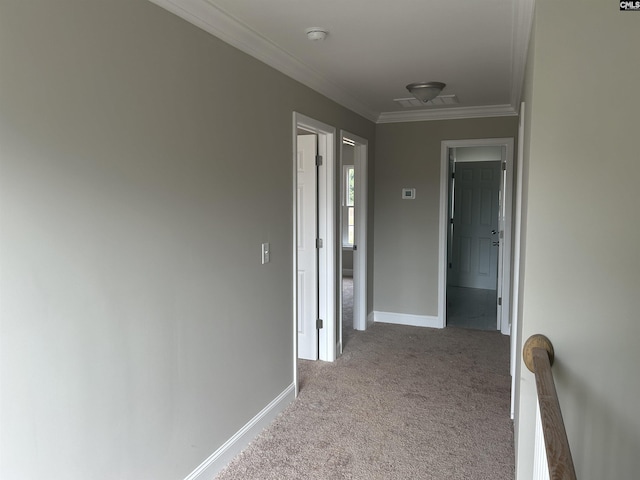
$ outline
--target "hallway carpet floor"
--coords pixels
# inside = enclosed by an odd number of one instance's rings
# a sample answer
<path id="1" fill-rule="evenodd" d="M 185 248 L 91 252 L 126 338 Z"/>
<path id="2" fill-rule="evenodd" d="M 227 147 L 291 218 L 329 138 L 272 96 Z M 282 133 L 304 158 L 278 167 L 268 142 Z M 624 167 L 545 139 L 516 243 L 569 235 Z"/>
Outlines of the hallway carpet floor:
<path id="1" fill-rule="evenodd" d="M 433 329 L 376 323 L 365 332 L 355 331 L 340 358 L 334 363 L 299 361 L 300 393 L 297 399 L 235 459 L 215 478 L 219 480 L 278 479 L 353 479 L 512 480 L 514 476 L 513 426 L 509 416 L 510 403 L 509 338 L 499 333 L 464 329 Z"/>

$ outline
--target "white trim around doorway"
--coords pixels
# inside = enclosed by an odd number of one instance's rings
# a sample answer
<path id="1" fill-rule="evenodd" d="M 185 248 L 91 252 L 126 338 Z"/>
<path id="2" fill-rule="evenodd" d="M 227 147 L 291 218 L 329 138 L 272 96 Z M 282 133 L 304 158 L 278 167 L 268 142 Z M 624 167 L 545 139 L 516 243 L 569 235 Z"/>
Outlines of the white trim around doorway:
<path id="1" fill-rule="evenodd" d="M 366 330 L 367 326 L 367 232 L 368 190 L 368 140 L 341 129 L 340 134 L 340 141 L 346 137 L 354 142 L 354 164 L 356 168 L 355 205 L 355 238 L 357 247 L 353 252 L 354 262 L 353 267 L 354 289 L 354 330 Z M 340 266 L 341 264 L 341 252 L 340 254 Z"/>
<path id="2" fill-rule="evenodd" d="M 293 266 L 292 274 L 293 292 L 294 380 L 296 387 L 296 396 L 298 387 L 297 370 L 298 349 L 297 334 L 298 336 L 297 260 L 298 211 L 297 206 L 297 130 L 302 129 L 318 135 L 318 153 L 324 160 L 318 175 L 318 238 L 322 239 L 322 248 L 318 249 L 318 282 L 319 287 L 318 308 L 319 318 L 323 320 L 323 328 L 319 329 L 319 360 L 335 361 L 336 357 L 336 280 L 336 249 L 335 208 L 335 150 L 336 128 L 294 111 L 293 113 L 293 140 L 292 158 L 293 180 L 292 200 L 293 204 L 293 240 L 292 244 Z"/>
<path id="3" fill-rule="evenodd" d="M 446 140 L 441 142 L 440 206 L 439 225 L 438 308 L 438 323 L 441 328 L 446 327 L 447 244 L 447 233 L 449 190 L 449 149 L 459 147 L 502 146 L 506 148 L 506 177 L 504 197 L 505 204 L 503 232 L 503 259 L 502 284 L 502 307 L 499 322 L 499 330 L 506 335 L 510 335 L 511 317 L 511 275 L 512 263 L 511 259 L 512 239 L 513 186 L 514 144 L 514 138 L 490 138 L 486 139 L 454 140 Z"/>
<path id="4" fill-rule="evenodd" d="M 514 223 L 513 273 L 511 318 L 511 341 L 510 372 L 512 377 L 511 394 L 511 418 L 515 420 L 516 404 L 515 406 L 517 384 L 516 369 L 519 354 L 518 341 L 518 332 L 520 328 L 519 321 L 520 287 L 520 265 L 522 238 L 523 185 L 524 177 L 524 152 L 525 118 L 525 102 L 521 102 L 520 110 L 518 140 L 518 148 L 516 174 L 516 181 L 514 207 Z"/>

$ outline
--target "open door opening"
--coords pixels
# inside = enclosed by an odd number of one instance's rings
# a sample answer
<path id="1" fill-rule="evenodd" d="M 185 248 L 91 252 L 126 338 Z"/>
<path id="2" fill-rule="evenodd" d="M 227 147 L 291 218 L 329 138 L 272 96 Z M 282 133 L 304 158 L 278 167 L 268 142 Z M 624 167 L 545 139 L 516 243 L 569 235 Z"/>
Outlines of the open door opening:
<path id="1" fill-rule="evenodd" d="M 499 330 L 498 307 L 498 268 L 500 252 L 500 209 L 503 173 L 504 149 L 500 146 L 481 147 L 457 147 L 449 150 L 450 166 L 449 210 L 450 218 L 448 237 L 447 314 L 446 318 L 447 326 L 453 326 L 484 330 Z"/>
<path id="2" fill-rule="evenodd" d="M 336 356 L 336 279 L 335 192 L 335 128 L 294 112 L 293 117 L 293 303 L 294 349 L 294 378 L 297 386 L 297 359 L 334 361 Z"/>
<path id="3" fill-rule="evenodd" d="M 341 248 L 339 255 L 338 285 L 342 285 L 341 294 L 341 301 L 339 304 L 337 350 L 340 354 L 355 330 L 365 330 L 367 326 L 367 261 L 367 155 L 368 143 L 365 139 L 341 130 L 341 157 L 340 231 Z"/>
<path id="4" fill-rule="evenodd" d="M 443 326 L 454 326 L 487 330 L 498 330 L 505 334 L 510 334 L 511 236 L 511 223 L 513 187 L 513 138 L 500 139 L 463 140 L 442 142 L 441 217 L 439 316 Z"/>

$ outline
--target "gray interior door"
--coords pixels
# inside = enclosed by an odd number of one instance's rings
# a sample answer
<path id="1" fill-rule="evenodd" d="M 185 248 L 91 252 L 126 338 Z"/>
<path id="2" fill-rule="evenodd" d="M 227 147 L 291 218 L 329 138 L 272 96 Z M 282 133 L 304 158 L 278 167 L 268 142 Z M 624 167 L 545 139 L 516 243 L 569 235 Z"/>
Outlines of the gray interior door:
<path id="1" fill-rule="evenodd" d="M 489 161 L 487 162 L 455 162 L 453 210 L 453 237 L 449 267 L 449 285 L 455 286 L 486 289 L 497 289 L 498 245 L 499 238 L 498 230 L 501 172 L 501 161 Z"/>

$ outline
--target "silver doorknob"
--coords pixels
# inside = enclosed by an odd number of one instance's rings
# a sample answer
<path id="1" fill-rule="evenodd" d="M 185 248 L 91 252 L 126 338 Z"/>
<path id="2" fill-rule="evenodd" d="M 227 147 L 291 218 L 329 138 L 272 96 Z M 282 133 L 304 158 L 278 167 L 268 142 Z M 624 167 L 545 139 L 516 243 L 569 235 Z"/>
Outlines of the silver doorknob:
<path id="1" fill-rule="evenodd" d="M 499 246 L 499 241 L 496 241 L 492 242 L 492 245 L 495 246 Z"/>
<path id="2" fill-rule="evenodd" d="M 496 230 L 492 230 L 491 233 L 492 234 L 494 235 L 498 233 L 497 232 Z"/>

